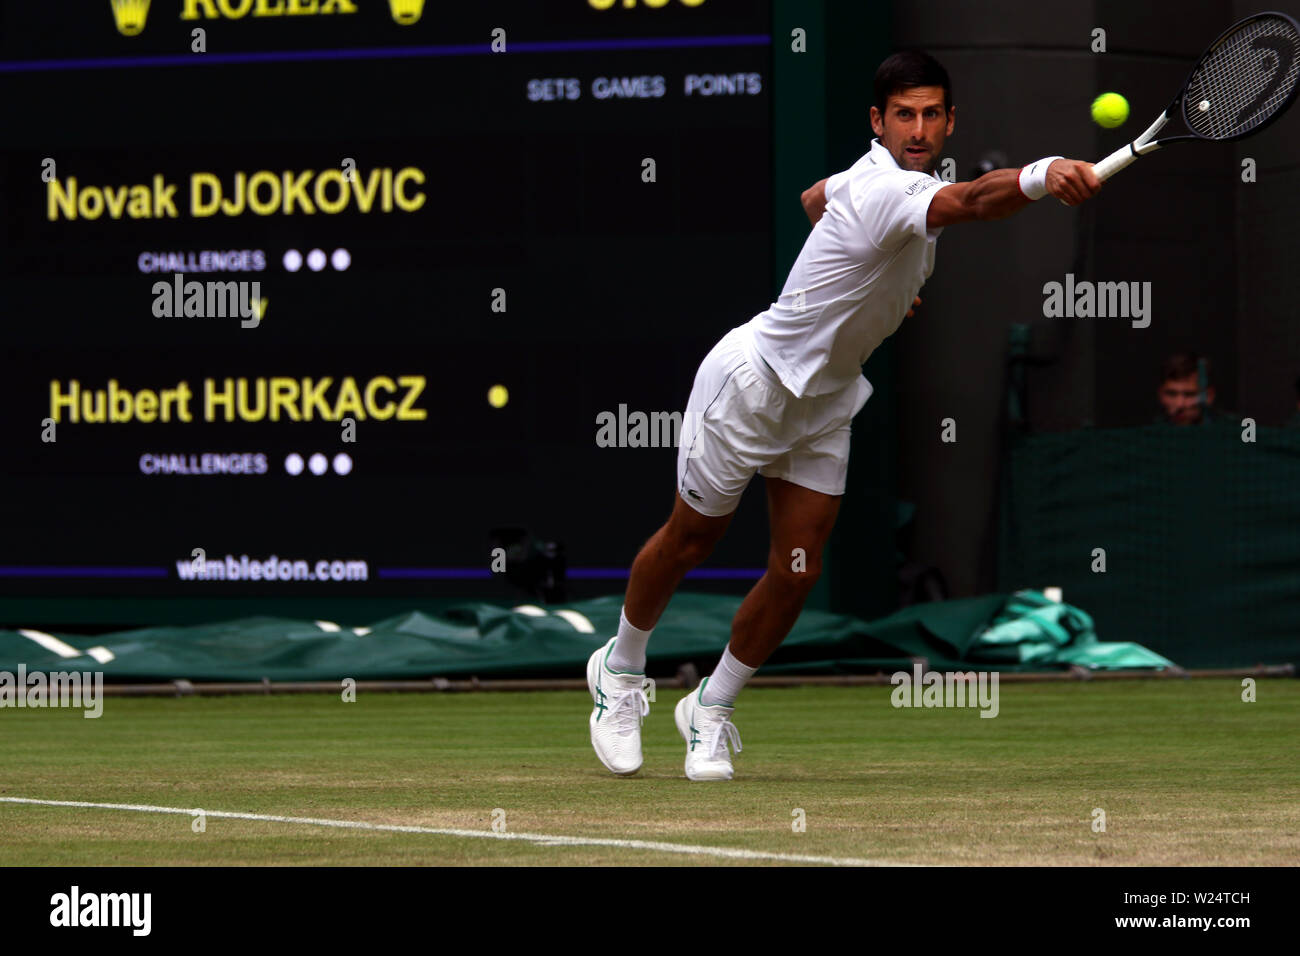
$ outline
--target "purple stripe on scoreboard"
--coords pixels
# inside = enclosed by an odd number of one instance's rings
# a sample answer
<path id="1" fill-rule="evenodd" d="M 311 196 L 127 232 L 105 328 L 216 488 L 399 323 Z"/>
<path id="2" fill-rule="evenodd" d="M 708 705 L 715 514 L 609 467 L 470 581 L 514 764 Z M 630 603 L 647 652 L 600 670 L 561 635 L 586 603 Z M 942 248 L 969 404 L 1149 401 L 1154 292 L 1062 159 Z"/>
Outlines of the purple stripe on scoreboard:
<path id="1" fill-rule="evenodd" d="M 167 578 L 171 572 L 166 568 L 118 566 L 0 566 L 0 578 L 60 578 L 73 577 L 96 578 Z M 483 568 L 450 568 L 400 568 L 378 569 L 378 577 L 382 579 L 440 579 L 459 580 L 490 579 L 495 573 Z M 758 579 L 764 572 L 763 568 L 716 568 L 712 569 L 697 569 L 687 573 L 686 578 L 703 579 Z M 565 573 L 569 579 L 600 580 L 626 580 L 629 570 L 614 568 L 571 568 Z"/>
<path id="2" fill-rule="evenodd" d="M 66 566 L 0 566 L 0 577 L 31 578 L 51 577 L 128 578 L 167 578 L 171 572 L 166 568 L 115 566 L 90 566 L 86 567 Z"/>
<path id="3" fill-rule="evenodd" d="M 709 568 L 707 569 L 696 569 L 687 573 L 686 578 L 703 579 L 757 579 L 765 573 L 765 568 Z M 624 580 L 628 578 L 628 569 L 600 568 L 574 568 L 566 570 L 566 577 L 573 579 L 587 579 L 591 580 L 610 579 Z"/>
<path id="4" fill-rule="evenodd" d="M 485 568 L 389 568 L 376 571 L 380 579 L 487 579 L 497 574 Z M 697 569 L 687 573 L 686 578 L 705 579 L 732 579 L 755 580 L 763 575 L 765 568 L 716 568 L 712 569 Z M 566 578 L 574 580 L 627 580 L 628 568 L 571 568 L 566 570 Z"/>
<path id="5" fill-rule="evenodd" d="M 491 578 L 494 574 L 489 569 L 483 568 L 390 568 L 377 570 L 378 578 L 383 579 L 445 579 L 462 580 Z"/>
<path id="6" fill-rule="evenodd" d="M 176 55 L 11 61 L 0 62 L 0 73 L 39 72 L 63 70 L 126 69 L 135 68 L 257 63 L 495 55 L 488 44 L 476 44 L 295 51 L 273 51 Z M 550 53 L 596 51 L 670 49 L 709 47 L 769 46 L 771 37 L 762 33 L 708 37 L 666 37 L 557 41 L 511 42 L 510 53 Z"/>

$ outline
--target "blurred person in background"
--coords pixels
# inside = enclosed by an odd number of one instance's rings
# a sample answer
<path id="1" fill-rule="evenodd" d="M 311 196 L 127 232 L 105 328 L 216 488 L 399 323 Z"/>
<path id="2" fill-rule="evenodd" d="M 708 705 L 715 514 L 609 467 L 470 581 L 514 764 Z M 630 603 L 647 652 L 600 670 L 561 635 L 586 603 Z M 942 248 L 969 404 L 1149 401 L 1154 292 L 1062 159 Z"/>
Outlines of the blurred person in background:
<path id="1" fill-rule="evenodd" d="M 1162 410 L 1154 422 L 1180 426 L 1235 421 L 1237 417 L 1232 413 L 1215 406 L 1215 389 L 1209 382 L 1210 361 L 1191 351 L 1181 351 L 1169 356 L 1164 363 L 1157 395 Z"/>

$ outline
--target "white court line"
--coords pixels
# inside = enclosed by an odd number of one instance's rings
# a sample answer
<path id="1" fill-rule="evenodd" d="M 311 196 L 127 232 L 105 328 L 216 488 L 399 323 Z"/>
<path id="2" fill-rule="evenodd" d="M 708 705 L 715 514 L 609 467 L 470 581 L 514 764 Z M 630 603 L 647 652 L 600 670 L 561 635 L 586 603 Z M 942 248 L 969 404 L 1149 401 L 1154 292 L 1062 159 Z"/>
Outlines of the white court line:
<path id="1" fill-rule="evenodd" d="M 249 820 L 375 831 L 411 833 L 469 838 L 525 841 L 548 846 L 598 846 L 733 859 L 843 866 L 912 866 L 910 864 L 887 861 L 754 851 L 742 849 L 638 840 L 487 831 L 380 824 L 357 821 L 282 816 L 188 808 L 0 797 L 0 803 L 115 810 L 194 816 L 201 811 L 208 818 Z"/>

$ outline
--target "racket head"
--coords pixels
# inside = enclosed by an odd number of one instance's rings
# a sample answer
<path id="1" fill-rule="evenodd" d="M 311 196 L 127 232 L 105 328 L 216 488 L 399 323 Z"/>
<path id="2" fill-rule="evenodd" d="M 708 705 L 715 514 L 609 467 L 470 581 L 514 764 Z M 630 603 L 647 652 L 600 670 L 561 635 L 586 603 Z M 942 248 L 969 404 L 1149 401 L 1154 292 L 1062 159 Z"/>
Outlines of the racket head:
<path id="1" fill-rule="evenodd" d="M 1214 141 L 1232 141 L 1259 132 L 1277 119 L 1291 105 L 1300 89 L 1300 24 L 1284 13 L 1263 12 L 1243 19 L 1232 25 L 1210 45 L 1192 70 L 1181 96 L 1183 118 L 1188 128 L 1197 138 Z M 1205 111 L 1199 108 L 1202 101 L 1209 104 Z"/>

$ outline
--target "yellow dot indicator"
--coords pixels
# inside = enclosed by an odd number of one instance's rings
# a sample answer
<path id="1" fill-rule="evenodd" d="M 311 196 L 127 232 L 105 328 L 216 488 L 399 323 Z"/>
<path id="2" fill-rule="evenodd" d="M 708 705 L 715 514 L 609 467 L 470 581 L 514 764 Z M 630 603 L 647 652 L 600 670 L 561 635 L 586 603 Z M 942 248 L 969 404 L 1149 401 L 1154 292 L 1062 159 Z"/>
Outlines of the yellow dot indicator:
<path id="1" fill-rule="evenodd" d="M 488 401 L 491 406 L 498 409 L 504 407 L 507 403 L 509 399 L 509 393 L 505 386 L 498 384 L 491 387 L 488 392 Z"/>

